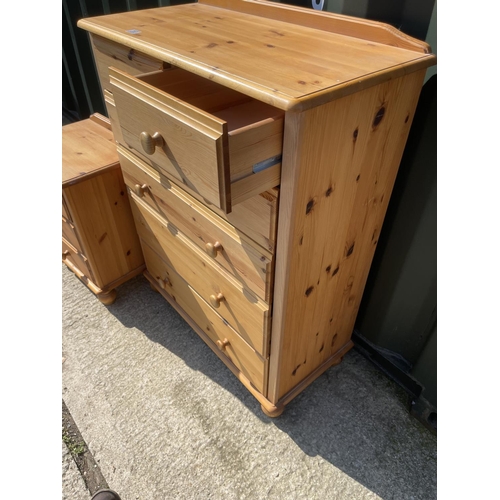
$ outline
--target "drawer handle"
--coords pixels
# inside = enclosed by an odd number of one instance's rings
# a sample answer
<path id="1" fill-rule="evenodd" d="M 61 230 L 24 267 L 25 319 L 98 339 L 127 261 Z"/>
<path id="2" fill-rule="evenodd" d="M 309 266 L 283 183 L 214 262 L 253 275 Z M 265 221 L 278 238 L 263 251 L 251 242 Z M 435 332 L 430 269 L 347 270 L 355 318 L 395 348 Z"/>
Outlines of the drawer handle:
<path id="1" fill-rule="evenodd" d="M 145 193 L 147 192 L 149 188 L 148 188 L 147 184 L 140 185 L 136 183 L 133 189 L 133 190 L 136 195 L 141 198 L 144 197 Z"/>
<path id="2" fill-rule="evenodd" d="M 211 305 L 215 308 L 219 308 L 222 301 L 225 299 L 223 294 L 221 293 L 216 294 L 218 295 L 210 295 L 210 301 Z"/>
<path id="3" fill-rule="evenodd" d="M 220 242 L 216 241 L 215 243 L 206 243 L 205 247 L 207 254 L 213 258 L 215 258 L 216 257 L 218 252 L 222 252 L 223 248 Z"/>
<path id="4" fill-rule="evenodd" d="M 164 290 L 166 290 L 168 286 L 171 286 L 171 284 L 170 280 L 167 278 L 163 279 L 158 279 L 159 286 Z"/>
<path id="5" fill-rule="evenodd" d="M 65 250 L 62 254 L 62 259 L 65 260 L 67 256 L 68 257 L 70 254 L 70 252 L 68 250 Z"/>
<path id="6" fill-rule="evenodd" d="M 226 347 L 230 345 L 230 343 L 228 339 L 226 338 L 223 339 L 225 340 L 217 340 L 217 342 L 216 343 L 220 351 L 225 351 Z"/>
<path id="7" fill-rule="evenodd" d="M 164 140 L 162 136 L 157 131 L 151 136 L 148 132 L 143 131 L 140 135 L 140 139 L 142 147 L 145 152 L 150 155 L 154 154 L 156 147 L 162 147 L 164 144 Z"/>

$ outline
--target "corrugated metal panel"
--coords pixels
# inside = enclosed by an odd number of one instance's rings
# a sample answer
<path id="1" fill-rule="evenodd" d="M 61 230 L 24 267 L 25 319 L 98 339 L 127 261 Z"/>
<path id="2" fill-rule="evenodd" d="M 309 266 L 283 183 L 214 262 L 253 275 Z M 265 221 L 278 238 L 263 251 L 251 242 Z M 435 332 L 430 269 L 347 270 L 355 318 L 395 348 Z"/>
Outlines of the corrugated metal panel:
<path id="1" fill-rule="evenodd" d="M 63 0 L 62 11 L 63 82 L 62 89 L 62 100 L 63 112 L 77 120 L 84 119 L 96 112 L 106 115 L 106 110 L 103 100 L 87 32 L 77 27 L 76 23 L 81 18 L 128 11 L 188 3 L 192 3 L 192 0 L 83 0 L 73 1 Z"/>

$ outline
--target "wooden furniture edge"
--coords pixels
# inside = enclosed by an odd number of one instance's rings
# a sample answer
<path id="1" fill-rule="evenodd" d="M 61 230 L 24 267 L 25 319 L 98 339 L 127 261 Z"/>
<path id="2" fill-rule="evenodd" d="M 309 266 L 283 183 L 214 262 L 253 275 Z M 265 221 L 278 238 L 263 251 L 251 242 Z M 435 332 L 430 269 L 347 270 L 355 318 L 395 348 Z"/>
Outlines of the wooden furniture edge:
<path id="1" fill-rule="evenodd" d="M 278 416 L 282 411 L 282 407 L 272 403 L 254 387 L 251 383 L 237 368 L 227 357 L 223 355 L 209 337 L 205 333 L 177 303 L 164 291 L 159 287 L 156 281 L 146 269 L 143 274 L 154 290 L 161 294 L 164 299 L 174 308 L 189 325 L 202 339 L 239 380 L 245 387 L 257 400 L 260 403 L 264 413 L 274 416 Z"/>
<path id="2" fill-rule="evenodd" d="M 116 294 L 115 288 L 121 285 L 130 279 L 142 273 L 146 266 L 144 264 L 129 272 L 118 279 L 110 283 L 101 289 L 75 265 L 70 261 L 63 258 L 62 261 L 98 298 L 103 304 L 108 305 L 112 304 L 115 300 Z M 67 241 L 63 239 L 64 242 L 69 245 Z"/>
<path id="3" fill-rule="evenodd" d="M 344 346 L 310 374 L 301 382 L 279 400 L 276 404 L 277 407 L 285 406 L 301 392 L 305 389 L 329 368 L 338 364 L 342 361 L 343 356 L 355 345 L 350 339 Z"/>
<path id="4" fill-rule="evenodd" d="M 325 104 L 334 100 L 339 99 L 385 82 L 391 79 L 399 78 L 434 65 L 437 58 L 432 54 L 428 54 L 403 64 L 386 68 L 386 69 L 365 75 L 362 77 L 347 81 L 340 85 L 330 87 L 295 100 L 286 111 L 301 112 Z"/>
<path id="5" fill-rule="evenodd" d="M 110 131 L 112 132 L 110 119 L 106 117 L 99 113 L 93 113 L 88 119 L 104 127 Z"/>
<path id="6" fill-rule="evenodd" d="M 102 174 L 105 170 L 112 170 L 120 167 L 119 161 L 117 156 L 116 162 L 111 163 L 98 168 L 92 171 L 77 177 L 72 178 L 62 182 L 62 188 L 72 186 L 81 182 Z M 87 119 L 97 124 L 102 126 L 111 132 L 112 132 L 110 119 L 104 116 L 99 113 L 94 113 Z"/>
<path id="7" fill-rule="evenodd" d="M 73 186 L 77 184 L 88 180 L 100 175 L 107 171 L 110 171 L 121 168 L 119 161 L 117 161 L 101 167 L 96 169 L 91 172 L 83 174 L 77 177 L 74 177 L 63 182 L 62 183 L 62 188 Z"/>
<path id="8" fill-rule="evenodd" d="M 146 266 L 144 263 L 131 271 L 130 271 L 121 277 L 109 283 L 109 284 L 102 288 L 103 292 L 113 289 L 121 285 L 132 278 L 140 274 L 145 270 Z"/>
<path id="9" fill-rule="evenodd" d="M 195 61 L 188 57 L 144 41 L 137 37 L 100 26 L 93 21 L 102 16 L 79 19 L 76 25 L 90 33 L 113 41 L 170 64 L 174 65 L 227 87 L 286 111 L 302 111 L 348 95 L 378 84 L 386 80 L 404 75 L 436 64 L 436 56 L 430 53 L 430 48 L 422 51 L 396 45 L 396 47 L 415 52 L 415 58 L 403 64 L 370 74 L 315 92 L 296 98 L 235 76 L 224 72 L 207 64 Z M 266 9 L 285 9 L 275 11 L 276 15 L 269 18 L 284 22 L 279 16 L 284 12 L 291 11 L 295 16 L 289 23 L 300 24 L 301 17 L 313 15 L 327 23 L 332 21 L 356 23 L 373 28 L 379 28 L 400 34 L 402 39 L 413 40 L 428 47 L 425 43 L 412 38 L 392 27 L 375 21 L 369 21 L 331 13 L 281 4 L 258 0 L 239 0 L 234 4 L 226 0 L 208 0 L 204 2 L 197 2 L 216 8 L 245 12 L 236 8 L 236 4 L 262 7 Z M 302 25 L 320 30 L 339 33 L 331 27 L 327 29 L 318 27 L 314 23 Z M 247 14 L 265 17 L 261 13 L 257 14 L 251 10 Z M 224 7 L 228 3 L 232 7 Z"/>
<path id="10" fill-rule="evenodd" d="M 294 24 L 298 24 L 302 26 L 330 32 L 401 48 L 426 54 L 431 54 L 431 48 L 429 44 L 406 34 L 386 23 L 325 11 L 319 11 L 307 8 L 264 0 L 198 0 L 198 3 L 266 18 Z"/>

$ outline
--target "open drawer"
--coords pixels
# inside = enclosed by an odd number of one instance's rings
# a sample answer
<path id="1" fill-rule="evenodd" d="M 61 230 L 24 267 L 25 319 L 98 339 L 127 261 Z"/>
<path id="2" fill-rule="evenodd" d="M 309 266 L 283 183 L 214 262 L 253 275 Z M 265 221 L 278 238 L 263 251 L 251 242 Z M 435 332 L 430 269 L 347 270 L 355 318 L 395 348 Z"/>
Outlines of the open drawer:
<path id="1" fill-rule="evenodd" d="M 230 214 L 232 206 L 280 184 L 280 178 L 284 112 L 271 106 L 184 70 L 173 67 L 168 69 L 134 77 L 115 68 L 110 68 L 110 85 L 123 138 L 125 145 L 145 161 L 162 169 L 168 177 L 201 195 L 208 204 L 213 204 Z"/>

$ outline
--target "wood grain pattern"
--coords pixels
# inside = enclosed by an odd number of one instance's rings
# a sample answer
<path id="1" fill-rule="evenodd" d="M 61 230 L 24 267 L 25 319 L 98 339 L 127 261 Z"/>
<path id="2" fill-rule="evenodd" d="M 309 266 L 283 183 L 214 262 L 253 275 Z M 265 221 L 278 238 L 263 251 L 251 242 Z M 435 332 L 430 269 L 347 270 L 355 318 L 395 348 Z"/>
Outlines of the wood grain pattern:
<path id="1" fill-rule="evenodd" d="M 358 308 L 405 143 L 424 76 L 421 71 L 300 114 L 287 115 L 287 126 L 290 130 L 289 141 L 285 141 L 281 189 L 282 195 L 279 221 L 270 371 L 269 400 L 277 402 L 326 360 L 349 342 Z"/>
<path id="2" fill-rule="evenodd" d="M 168 278 L 169 284 L 161 289 L 175 300 L 179 305 L 195 322 L 201 328 L 215 345 L 218 341 L 228 341 L 223 352 L 233 363 L 253 384 L 260 392 L 265 393 L 264 383 L 268 361 L 264 359 L 238 335 L 224 319 L 210 306 L 203 299 L 191 286 L 148 245 L 143 241 L 143 250 L 149 274 L 158 281 Z"/>
<path id="3" fill-rule="evenodd" d="M 227 126 L 224 122 L 199 109 L 175 100 L 168 95 L 118 70 L 110 69 L 111 87 L 125 146 L 130 146 L 143 160 L 152 162 L 158 165 L 176 180 L 189 186 L 210 202 L 230 212 L 231 208 L 230 191 L 229 187 L 230 181 L 227 147 Z M 159 133 L 166 142 L 164 147 L 156 148 L 155 154 L 147 155 L 143 150 L 140 139 L 141 132 Z"/>
<path id="4" fill-rule="evenodd" d="M 141 163 L 126 150 L 118 145 L 118 152 L 126 185 L 134 191 L 136 185 L 142 186 L 146 185 L 142 199 L 146 203 L 167 221 L 170 222 L 200 248 L 205 251 L 207 244 L 221 243 L 222 250 L 214 253 L 213 259 L 245 286 L 256 293 L 259 297 L 269 303 L 271 298 L 271 286 L 273 270 L 273 256 L 271 252 L 254 243 L 251 239 L 240 233 L 236 228 L 220 218 L 209 209 L 176 186 L 171 184 L 165 186 L 161 184 L 159 176 L 155 176 L 141 167 Z M 272 222 L 267 219 L 267 225 Z M 266 223 L 265 218 L 261 224 Z"/>
<path id="5" fill-rule="evenodd" d="M 204 199 L 195 192 L 184 186 L 179 186 L 166 177 L 161 169 L 151 166 L 122 146 L 118 145 L 117 150 L 127 172 L 139 175 L 143 182 L 148 184 L 150 193 L 155 201 L 155 207 L 160 213 L 163 209 L 157 208 L 163 204 L 162 200 L 165 195 L 164 190 L 181 189 L 198 203 L 198 207 L 204 207 L 207 214 L 214 213 L 222 223 L 226 223 L 226 230 L 233 230 L 238 237 L 243 239 L 247 237 L 269 252 L 274 253 L 276 237 L 279 189 L 272 189 L 244 201 L 234 206 L 231 213 L 227 214 L 213 205 L 207 205 Z M 144 172 L 144 174 L 138 173 L 137 168 Z M 149 198 L 144 199 L 149 203 Z"/>
<path id="6" fill-rule="evenodd" d="M 77 248 L 81 248 L 81 245 L 79 241 L 77 236 L 75 227 L 72 222 L 68 220 L 63 217 L 62 220 L 62 237 L 74 247 Z"/>
<path id="7" fill-rule="evenodd" d="M 325 11 L 319 12 L 315 10 L 262 0 L 199 0 L 200 3 L 271 19 L 287 22 L 292 24 L 340 34 L 351 37 L 372 41 L 386 45 L 403 48 L 426 54 L 431 53 L 431 48 L 426 42 L 415 39 L 405 34 L 388 24 Z"/>
<path id="8" fill-rule="evenodd" d="M 227 96 L 227 90 L 212 82 L 207 86 L 205 79 L 184 77 L 186 71 L 174 70 L 133 78 L 112 68 L 110 72 L 112 92 L 124 145 L 129 145 L 144 160 L 158 165 L 169 175 L 196 191 L 209 202 L 229 213 L 233 205 L 279 184 L 279 175 L 270 176 L 268 172 L 254 173 L 253 167 L 258 163 L 280 155 L 282 151 L 283 123 L 283 113 L 275 108 L 255 101 L 248 101 L 247 97 L 234 92 Z M 142 137 L 151 138 L 155 133 L 161 141 L 155 149 L 150 139 L 146 144 Z M 238 194 L 233 200 L 230 185 L 234 181 L 238 181 Z M 183 84 L 185 78 L 192 84 L 192 92 L 186 92 L 186 85 L 178 86 L 179 81 Z M 211 97 L 208 103 L 201 99 L 207 95 Z"/>
<path id="9" fill-rule="evenodd" d="M 85 256 L 89 259 L 94 275 L 94 283 L 102 289 L 115 280 L 131 271 L 137 269 L 139 273 L 143 265 L 143 256 L 134 224 L 126 189 L 120 169 L 103 171 L 100 175 L 84 179 L 76 184 L 72 184 L 64 187 L 64 195 L 73 217 L 74 224 L 80 237 L 81 249 Z"/>
<path id="10" fill-rule="evenodd" d="M 88 264 L 88 259 L 72 245 L 66 240 L 62 237 L 62 261 L 71 268 L 75 268 L 79 270 L 80 274 L 86 276 L 89 280 L 94 281 L 92 271 Z M 100 291 L 99 287 L 95 289 Z"/>
<path id="11" fill-rule="evenodd" d="M 292 109 L 300 104 L 301 109 L 315 106 L 316 93 L 325 102 L 336 98 L 338 93 L 344 95 L 435 64 L 434 55 L 415 51 L 418 41 L 398 47 L 380 43 L 379 29 L 367 30 L 367 40 L 346 35 L 340 27 L 354 24 L 341 20 L 342 16 L 322 16 L 322 29 L 268 18 L 197 3 L 150 10 L 149 9 L 81 20 L 77 24 L 84 29 L 221 84 L 284 110 Z M 286 9 L 282 12 L 292 12 L 296 9 Z M 136 28 L 138 33 L 129 33 Z M 410 37 L 398 37 L 406 40 Z M 304 17 L 308 16 L 307 8 Z M 326 24 L 331 26 L 325 30 Z"/>
<path id="12" fill-rule="evenodd" d="M 112 167 L 119 168 L 114 138 L 112 132 L 94 121 L 89 119 L 62 126 L 62 185 L 65 186 L 73 182 L 77 182 L 83 176 L 88 176 L 93 173 L 97 174 L 104 169 Z"/>
<path id="13" fill-rule="evenodd" d="M 104 100 L 114 138 L 114 142 L 124 144 L 124 141 L 119 122 L 115 104 L 112 93 L 106 89 L 103 93 Z"/>
<path id="14" fill-rule="evenodd" d="M 212 295 L 216 296 L 221 292 L 224 297 L 217 311 L 239 334 L 246 342 L 265 357 L 268 355 L 269 321 L 268 314 L 269 306 L 245 288 L 202 251 L 196 247 L 174 226 L 161 218 L 133 194 L 130 193 L 132 209 L 138 233 L 142 241 L 146 242 L 158 255 L 202 296 L 205 301 L 209 302 Z"/>
<path id="15" fill-rule="evenodd" d="M 127 72 L 132 75 L 136 75 L 162 69 L 169 65 L 162 61 L 154 58 L 134 49 L 129 49 L 124 46 L 102 37 L 90 34 L 90 40 L 97 72 L 101 87 L 102 92 L 110 90 L 109 77 L 109 67 L 114 67 Z"/>

